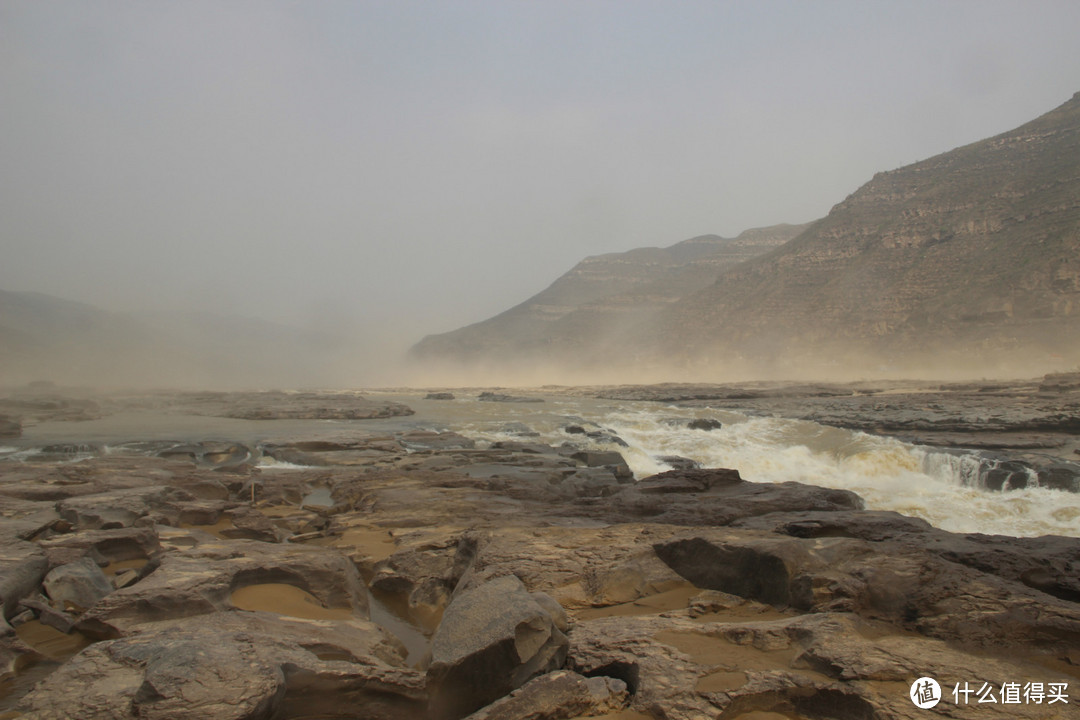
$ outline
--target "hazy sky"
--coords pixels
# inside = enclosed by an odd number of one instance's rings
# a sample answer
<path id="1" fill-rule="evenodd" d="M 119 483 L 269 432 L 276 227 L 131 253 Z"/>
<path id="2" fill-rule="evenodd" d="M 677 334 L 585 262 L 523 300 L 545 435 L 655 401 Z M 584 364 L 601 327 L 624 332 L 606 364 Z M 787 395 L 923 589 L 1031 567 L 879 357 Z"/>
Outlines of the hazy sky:
<path id="1" fill-rule="evenodd" d="M 0 289 L 39 291 L 119 309 L 213 309 L 295 323 L 344 324 L 377 338 L 394 325 L 408 340 L 483 319 L 533 295 L 584 256 L 675 242 L 706 232 L 732 236 L 749 227 L 819 218 L 873 175 L 1009 129 L 1063 103 L 1080 88 L 1079 2 L 871 2 L 674 2 L 606 1 L 378 2 L 201 2 L 0 0 Z"/>

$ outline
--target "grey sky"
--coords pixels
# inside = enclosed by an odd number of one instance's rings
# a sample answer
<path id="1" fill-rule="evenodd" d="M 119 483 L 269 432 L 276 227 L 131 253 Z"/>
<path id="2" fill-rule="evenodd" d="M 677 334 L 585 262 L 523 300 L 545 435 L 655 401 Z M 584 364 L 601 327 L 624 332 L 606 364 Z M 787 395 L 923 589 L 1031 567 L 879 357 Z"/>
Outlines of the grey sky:
<path id="1" fill-rule="evenodd" d="M 391 329 L 408 341 L 488 317 L 539 291 L 583 256 L 674 242 L 710 231 L 730 237 L 749 227 L 818 218 L 873 175 L 1011 128 L 1062 103 L 1080 88 L 1080 2 L 642 2 L 634 0 L 565 2 L 152 2 L 0 0 L 0 289 L 39 291 L 119 309 L 213 309 L 295 323 L 342 324 L 378 338 Z"/>

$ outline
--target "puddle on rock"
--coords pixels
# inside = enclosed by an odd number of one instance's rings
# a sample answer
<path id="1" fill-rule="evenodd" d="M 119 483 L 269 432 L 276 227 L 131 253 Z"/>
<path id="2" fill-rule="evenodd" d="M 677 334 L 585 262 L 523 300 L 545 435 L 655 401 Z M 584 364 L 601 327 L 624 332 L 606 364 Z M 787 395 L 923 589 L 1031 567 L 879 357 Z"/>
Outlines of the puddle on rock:
<path id="1" fill-rule="evenodd" d="M 831 678 L 812 670 L 792 667 L 792 662 L 801 651 L 794 643 L 787 647 L 773 650 L 762 650 L 749 645 L 741 645 L 708 634 L 683 631 L 664 631 L 654 635 L 654 639 L 662 643 L 676 648 L 689 656 L 696 663 L 717 668 L 699 679 L 696 689 L 703 692 L 724 692 L 739 689 L 747 680 L 746 671 L 766 671 L 779 670 L 790 671 L 825 682 L 832 682 Z"/>
<path id="2" fill-rule="evenodd" d="M 24 655 L 15 660 L 14 671 L 0 678 L 0 711 L 6 711 L 12 707 L 38 683 L 43 680 L 60 667 L 62 663 L 91 644 L 91 640 L 74 630 L 71 634 L 65 634 L 36 620 L 32 620 L 17 626 L 15 632 L 19 639 L 42 655 L 46 659 L 35 661 Z M 0 712 L 0 717 L 22 717 L 19 715 Z"/>
<path id="3" fill-rule="evenodd" d="M 329 508 L 333 506 L 334 502 L 331 496 L 331 492 L 330 488 L 324 487 L 316 487 L 304 497 L 301 502 L 301 506 L 311 506 L 316 507 Z"/>
<path id="4" fill-rule="evenodd" d="M 36 620 L 31 620 L 18 626 L 15 630 L 20 640 L 51 660 L 61 661 L 72 657 L 90 644 L 90 640 L 77 631 L 67 634 L 61 632 Z"/>
<path id="5" fill-rule="evenodd" d="M 211 525 L 198 525 L 183 523 L 178 526 L 182 529 L 191 529 L 204 531 L 220 539 L 225 540 L 231 539 L 221 534 L 226 530 L 233 529 L 234 525 L 231 518 L 227 515 L 223 513 L 217 522 Z"/>
<path id="6" fill-rule="evenodd" d="M 609 617 L 623 617 L 655 614 L 686 609 L 691 598 L 701 593 L 701 589 L 688 583 L 681 587 L 661 593 L 646 596 L 633 601 L 604 607 L 580 609 L 572 612 L 576 619 L 581 621 Z"/>
<path id="7" fill-rule="evenodd" d="M 654 720 L 653 716 L 628 709 L 623 710 L 598 716 L 576 716 L 570 720 Z"/>
<path id="8" fill-rule="evenodd" d="M 350 608 L 326 608 L 311 594 L 296 586 L 280 583 L 265 583 L 245 586 L 234 591 L 229 598 L 233 606 L 243 610 L 269 612 L 298 618 L 322 620 L 336 620 L 352 618 L 354 614 Z"/>
<path id="9" fill-rule="evenodd" d="M 368 596 L 371 620 L 377 625 L 398 639 L 407 650 L 406 665 L 421 670 L 425 669 L 428 661 L 431 642 L 428 634 L 407 620 L 391 611 L 387 606 L 369 591 Z"/>

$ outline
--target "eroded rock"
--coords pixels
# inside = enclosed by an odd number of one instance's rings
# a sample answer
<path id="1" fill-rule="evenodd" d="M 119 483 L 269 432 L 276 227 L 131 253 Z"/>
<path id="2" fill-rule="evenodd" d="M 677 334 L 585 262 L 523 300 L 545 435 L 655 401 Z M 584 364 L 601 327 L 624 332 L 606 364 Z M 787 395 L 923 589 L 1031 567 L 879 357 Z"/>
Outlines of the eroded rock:
<path id="1" fill-rule="evenodd" d="M 513 576 L 503 576 L 457 595 L 447 609 L 432 642 L 432 658 L 427 673 L 430 700 L 429 711 L 434 720 L 456 720 L 505 695 L 537 675 L 560 668 L 565 660 L 569 640 L 556 626 L 549 612 L 530 595 L 519 579 Z"/>

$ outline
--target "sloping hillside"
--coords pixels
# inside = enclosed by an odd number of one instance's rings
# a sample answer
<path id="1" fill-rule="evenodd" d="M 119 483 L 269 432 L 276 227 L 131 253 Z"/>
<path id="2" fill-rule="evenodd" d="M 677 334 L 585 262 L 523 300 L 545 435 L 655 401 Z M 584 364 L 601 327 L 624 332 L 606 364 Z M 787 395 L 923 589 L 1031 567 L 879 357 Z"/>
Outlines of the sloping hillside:
<path id="1" fill-rule="evenodd" d="M 742 256 L 736 242 L 706 236 L 663 250 L 651 249 L 587 259 L 536 297 L 486 322 L 423 340 L 414 351 L 420 357 L 458 359 L 500 368 L 527 360 L 564 367 L 602 367 L 619 371 L 691 372 L 698 375 L 798 375 L 902 373 L 1035 375 L 1080 363 L 1080 95 L 1017 129 L 896 170 L 882 172 L 806 229 L 785 227 L 767 243 L 749 246 Z M 694 256 L 700 245 L 712 250 Z"/>
<path id="2" fill-rule="evenodd" d="M 646 248 L 586 258 L 542 292 L 493 318 L 452 332 L 427 337 L 414 348 L 414 355 L 421 358 L 467 361 L 489 358 L 548 360 L 603 351 L 607 341 L 624 328 L 647 320 L 688 293 L 707 287 L 725 269 L 774 249 L 799 234 L 806 225 L 780 225 L 745 232 L 730 240 L 713 235 L 696 237 L 665 248 Z"/>
<path id="3" fill-rule="evenodd" d="M 1080 344 L 1080 92 L 1064 105 L 1017 129 L 890 172 L 879 174 L 785 247 L 724 273 L 715 284 L 671 306 L 653 328 L 657 356 L 670 352 L 689 358 L 730 354 L 799 363 L 811 352 L 821 361 L 842 361 L 848 349 L 874 356 L 876 362 L 913 364 L 944 357 L 992 367 L 1004 359 L 1040 361 L 1057 357 L 1067 365 Z"/>

